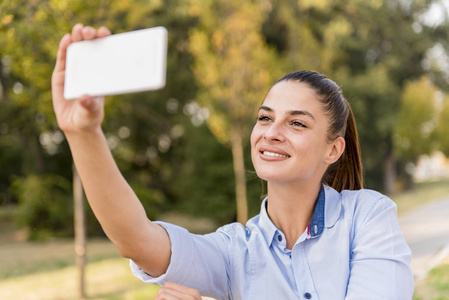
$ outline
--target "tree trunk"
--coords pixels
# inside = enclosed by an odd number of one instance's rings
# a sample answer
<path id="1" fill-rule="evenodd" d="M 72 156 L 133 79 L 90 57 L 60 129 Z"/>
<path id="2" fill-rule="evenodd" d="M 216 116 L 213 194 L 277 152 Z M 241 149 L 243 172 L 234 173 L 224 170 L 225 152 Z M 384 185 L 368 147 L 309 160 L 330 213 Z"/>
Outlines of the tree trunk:
<path id="1" fill-rule="evenodd" d="M 231 142 L 233 161 L 233 165 L 235 177 L 235 189 L 236 197 L 237 217 L 237 221 L 245 225 L 247 221 L 248 215 L 248 210 L 246 190 L 246 183 L 244 161 L 244 154 L 242 140 L 242 136 L 241 129 L 234 125 L 231 129 Z"/>
<path id="2" fill-rule="evenodd" d="M 383 168 L 384 174 L 384 183 L 383 185 L 385 194 L 389 195 L 393 195 L 395 193 L 396 171 L 395 166 L 396 168 L 396 161 L 392 149 L 388 149 L 386 156 L 384 160 Z"/>
<path id="3" fill-rule="evenodd" d="M 4 69 L 0 56 L 0 104 L 2 101 L 4 105 L 5 104 L 9 103 L 7 92 L 7 86 L 6 79 L 4 75 Z"/>
<path id="4" fill-rule="evenodd" d="M 85 286 L 85 273 L 86 253 L 85 249 L 86 245 L 85 212 L 84 205 L 84 194 L 82 184 L 78 173 L 77 172 L 75 167 L 73 167 L 73 185 L 74 207 L 74 218 L 75 240 L 75 248 L 76 264 L 78 272 L 78 294 L 80 299 L 86 299 Z"/>

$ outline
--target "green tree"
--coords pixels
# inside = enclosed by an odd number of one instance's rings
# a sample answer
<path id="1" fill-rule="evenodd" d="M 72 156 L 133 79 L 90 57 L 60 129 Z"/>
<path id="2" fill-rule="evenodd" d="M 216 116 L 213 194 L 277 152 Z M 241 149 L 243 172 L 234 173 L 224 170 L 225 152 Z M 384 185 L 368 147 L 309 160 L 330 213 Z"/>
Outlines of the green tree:
<path id="1" fill-rule="evenodd" d="M 433 144 L 432 133 L 436 126 L 436 100 L 438 89 L 432 84 L 428 78 L 422 77 L 419 81 L 407 82 L 401 96 L 401 108 L 397 117 L 395 127 L 395 147 L 400 157 L 406 159 L 411 162 L 416 162 L 417 158 L 422 154 L 429 154 L 433 149 Z"/>
<path id="2" fill-rule="evenodd" d="M 435 133 L 439 151 L 440 150 L 447 156 L 449 156 L 449 133 L 448 135 L 449 129 L 449 97 L 445 94 L 438 116 L 438 121 Z"/>
<path id="3" fill-rule="evenodd" d="M 199 26 L 192 31 L 190 37 L 190 49 L 195 59 L 194 68 L 195 75 L 200 89 L 198 95 L 199 101 L 209 109 L 208 126 L 220 142 L 231 146 L 235 178 L 235 192 L 237 207 L 237 221 L 245 224 L 248 217 L 244 154 L 244 144 L 249 136 L 249 129 L 254 122 L 257 108 L 261 103 L 269 87 L 273 82 L 273 63 L 275 58 L 274 53 L 265 43 L 261 32 L 264 13 L 260 4 L 252 1 L 231 1 L 197 1 L 192 4 L 199 6 Z"/>
<path id="4" fill-rule="evenodd" d="M 180 0 L 165 4 L 161 1 L 130 1 L 88 2 L 76 0 L 60 1 L 4 1 L 0 2 L 0 80 L 0 106 L 0 158 L 2 162 L 0 192 L 2 201 L 17 201 L 17 197 L 11 197 L 9 190 L 14 175 L 26 178 L 34 174 L 60 174 L 69 180 L 72 176 L 70 154 L 62 133 L 57 128 L 51 104 L 50 81 L 59 39 L 78 22 L 95 26 L 106 25 L 115 33 L 162 25 L 170 31 L 166 89 L 155 92 L 134 94 L 107 99 L 105 131 L 117 161 L 124 173 L 141 197 L 144 204 L 158 207 L 171 196 L 170 182 L 177 166 L 170 165 L 173 154 L 171 150 L 182 137 L 182 131 L 178 125 L 186 119 L 181 108 L 194 96 L 195 90 L 193 75 L 189 68 L 191 61 L 187 46 L 187 28 L 196 24 Z M 167 108 L 169 101 L 177 101 L 179 108 L 176 112 Z M 98 227 L 97 223 L 89 220 L 89 224 Z"/>
<path id="5" fill-rule="evenodd" d="M 51 104 L 50 91 L 50 79 L 58 43 L 63 34 L 70 31 L 72 26 L 78 22 L 95 26 L 106 25 L 115 33 L 162 25 L 169 30 L 167 73 L 167 86 L 161 91 L 125 95 L 107 98 L 104 128 L 110 146 L 120 168 L 146 207 L 151 206 L 153 211 L 177 207 L 196 213 L 206 214 L 223 222 L 229 222 L 235 218 L 235 207 L 228 204 L 233 202 L 232 169 L 229 173 L 231 157 L 225 148 L 216 144 L 215 138 L 201 121 L 206 110 L 190 113 L 196 95 L 197 85 L 190 67 L 194 63 L 188 47 L 190 29 L 198 25 L 198 13 L 189 1 L 129 1 L 89 2 L 77 0 L 57 1 L 4 1 L 0 2 L 0 59 L 1 63 L 0 124 L 0 203 L 17 202 L 18 198 L 10 193 L 9 187 L 16 176 L 27 178 L 37 173 L 37 180 L 51 174 L 61 175 L 70 182 L 72 175 L 71 156 L 63 135 L 56 126 Z M 89 209 L 87 222 L 90 234 L 101 234 L 101 229 Z M 210 202 L 210 188 L 220 186 L 220 201 Z M 257 182 L 249 193 L 256 194 L 259 189 Z M 193 145 L 210 145 L 197 149 Z M 199 183 L 203 192 L 197 192 Z M 185 146 L 193 151 L 183 151 Z M 71 225 L 71 220 L 67 217 L 66 222 Z M 156 213 L 149 218 L 158 218 Z M 208 161 L 205 168 L 204 159 Z"/>
<path id="6" fill-rule="evenodd" d="M 32 240 L 43 239 L 56 236 L 65 236 L 73 234 L 73 229 L 72 222 L 66 222 L 73 219 L 73 211 L 71 203 L 71 187 L 70 182 L 63 177 L 58 175 L 31 175 L 25 178 L 17 178 L 11 186 L 12 193 L 18 198 L 20 205 L 16 215 L 16 222 L 21 225 L 25 225 L 28 230 L 29 236 Z"/>
<path id="7" fill-rule="evenodd" d="M 431 82 L 428 78 L 423 77 L 419 80 L 406 83 L 400 99 L 401 100 L 399 112 L 395 121 L 394 134 L 393 138 L 395 151 L 398 157 L 402 158 L 407 164 L 416 163 L 420 155 L 429 154 L 435 149 L 436 143 L 434 131 L 437 125 L 437 97 L 442 93 Z M 410 176 L 405 176 L 405 181 L 407 188 L 412 188 L 413 184 L 411 170 L 406 170 Z"/>

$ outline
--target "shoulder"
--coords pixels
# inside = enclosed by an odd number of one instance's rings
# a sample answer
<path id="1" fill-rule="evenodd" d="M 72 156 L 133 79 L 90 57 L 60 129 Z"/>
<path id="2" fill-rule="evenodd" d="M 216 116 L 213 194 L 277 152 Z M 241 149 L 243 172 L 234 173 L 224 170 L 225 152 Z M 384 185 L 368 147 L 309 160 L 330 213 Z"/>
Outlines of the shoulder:
<path id="1" fill-rule="evenodd" d="M 396 210 L 397 210 L 395 202 L 391 200 L 388 196 L 376 191 L 368 189 L 354 190 L 345 190 L 338 192 L 331 188 L 327 187 L 326 191 L 329 196 L 325 198 L 331 201 L 330 202 L 339 201 L 344 214 L 344 218 L 352 218 L 354 223 L 363 223 L 369 221 L 369 219 L 373 218 L 386 212 L 391 212 L 396 218 Z M 332 203 L 328 203 L 325 205 L 332 205 Z"/>
<path id="2" fill-rule="evenodd" d="M 242 238 L 246 238 L 250 236 L 254 231 L 258 231 L 258 227 L 259 215 L 257 215 L 249 220 L 245 226 L 240 223 L 236 222 L 228 224 L 225 225 L 217 229 L 217 232 L 221 233 L 231 238 L 236 238 L 234 237 Z"/>
<path id="3" fill-rule="evenodd" d="M 367 209 L 371 208 L 376 205 L 387 206 L 395 206 L 395 203 L 387 196 L 379 192 L 373 190 L 367 189 L 362 189 L 360 190 L 344 190 L 340 193 L 342 202 L 345 206 L 353 206 L 358 209 Z"/>
<path id="4" fill-rule="evenodd" d="M 256 240 L 263 239 L 264 236 L 260 227 L 260 215 L 257 215 L 248 221 L 245 226 L 237 222 L 225 225 L 217 229 L 215 233 L 220 235 L 224 239 L 226 239 L 229 245 L 243 247 L 243 248 Z"/>
<path id="5" fill-rule="evenodd" d="M 350 191 L 345 190 L 341 192 L 342 206 L 343 206 L 347 216 L 350 216 L 355 229 L 364 227 L 372 222 L 377 220 L 386 223 L 397 222 L 397 208 L 396 203 L 387 196 L 374 190 L 366 189 L 360 189 L 362 190 Z"/>
<path id="6" fill-rule="evenodd" d="M 379 192 L 373 190 L 367 189 L 362 189 L 360 190 L 353 190 L 355 191 L 343 190 L 341 193 L 343 203 L 347 205 L 351 205 L 358 209 L 365 210 L 369 210 L 373 208 L 378 206 L 386 208 L 392 207 L 396 207 L 396 204 L 387 196 Z"/>
<path id="7" fill-rule="evenodd" d="M 232 237 L 238 235 L 246 235 L 246 228 L 240 223 L 237 222 L 233 223 L 227 224 L 217 229 L 217 232 L 221 233 L 230 237 Z"/>

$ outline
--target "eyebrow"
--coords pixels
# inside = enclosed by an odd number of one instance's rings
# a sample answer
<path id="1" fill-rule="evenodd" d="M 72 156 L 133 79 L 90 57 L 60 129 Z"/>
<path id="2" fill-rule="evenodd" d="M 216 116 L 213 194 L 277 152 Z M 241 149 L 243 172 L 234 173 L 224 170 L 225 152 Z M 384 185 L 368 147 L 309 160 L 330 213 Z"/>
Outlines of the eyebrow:
<path id="1" fill-rule="evenodd" d="M 314 116 L 309 112 L 304 110 L 292 110 L 287 112 L 288 114 L 293 116 L 294 115 L 303 115 L 311 117 L 314 121 L 315 120 Z M 258 111 L 263 110 L 270 112 L 274 112 L 275 111 L 271 108 L 266 106 L 261 106 Z"/>

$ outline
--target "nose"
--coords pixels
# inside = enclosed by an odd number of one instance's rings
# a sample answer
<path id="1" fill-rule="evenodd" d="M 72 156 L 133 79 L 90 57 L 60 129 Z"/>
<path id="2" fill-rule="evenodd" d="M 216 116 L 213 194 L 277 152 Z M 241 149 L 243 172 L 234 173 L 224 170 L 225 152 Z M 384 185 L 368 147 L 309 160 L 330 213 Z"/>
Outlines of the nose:
<path id="1" fill-rule="evenodd" d="M 282 124 L 274 122 L 274 123 L 271 124 L 264 133 L 264 139 L 271 142 L 282 142 L 285 140 L 285 136 L 284 136 Z"/>

